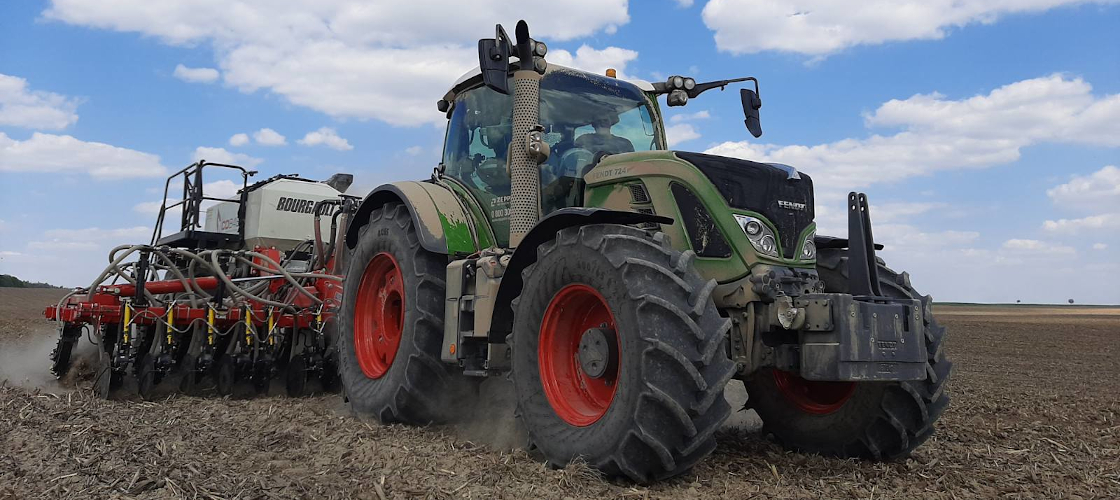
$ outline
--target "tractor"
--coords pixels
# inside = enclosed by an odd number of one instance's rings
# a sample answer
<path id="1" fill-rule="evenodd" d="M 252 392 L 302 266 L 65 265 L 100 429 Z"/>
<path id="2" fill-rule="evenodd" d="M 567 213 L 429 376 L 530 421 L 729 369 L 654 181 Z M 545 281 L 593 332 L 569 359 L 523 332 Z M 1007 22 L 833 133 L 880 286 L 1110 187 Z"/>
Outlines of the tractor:
<path id="1" fill-rule="evenodd" d="M 734 379 L 746 385 L 747 406 L 757 412 L 766 431 L 790 449 L 833 456 L 887 460 L 905 456 L 930 437 L 949 400 L 945 385 L 952 369 L 943 349 L 944 330 L 933 317 L 931 298 L 914 291 L 907 273 L 893 272 L 876 256 L 866 195 L 849 194 L 847 239 L 816 234 L 813 180 L 793 167 L 668 149 L 659 97 L 669 106 L 682 106 L 706 91 L 746 82 L 740 93 L 746 127 L 755 138 L 761 136 L 759 81 L 753 77 L 703 82 L 679 75 L 654 84 L 579 71 L 546 62 L 547 45 L 531 38 L 523 20 L 511 38 L 499 24 L 493 38 L 479 40 L 479 68 L 461 77 L 436 105 L 448 120 L 442 158 L 429 180 L 388 183 L 370 192 L 357 207 L 345 232 L 346 265 L 342 303 L 338 313 L 338 362 L 343 392 L 353 409 L 383 421 L 420 425 L 454 420 L 475 384 L 487 377 L 510 376 L 516 395 L 516 416 L 527 431 L 529 449 L 550 465 L 562 466 L 580 457 L 600 472 L 644 483 L 682 474 L 714 450 L 718 430 L 732 411 L 723 391 Z"/>

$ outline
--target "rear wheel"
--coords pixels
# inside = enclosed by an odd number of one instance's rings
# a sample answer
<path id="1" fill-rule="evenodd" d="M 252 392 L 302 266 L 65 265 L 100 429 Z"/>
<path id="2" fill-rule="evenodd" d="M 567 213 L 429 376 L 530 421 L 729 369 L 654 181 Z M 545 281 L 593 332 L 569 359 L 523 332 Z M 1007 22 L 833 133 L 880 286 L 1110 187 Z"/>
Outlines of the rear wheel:
<path id="1" fill-rule="evenodd" d="M 642 483 L 683 473 L 709 454 L 715 447 L 714 433 L 730 414 L 722 389 L 736 371 L 725 350 L 730 322 L 720 316 L 711 299 L 714 281 L 705 282 L 692 267 L 693 252 L 682 254 L 671 249 L 664 239 L 627 226 L 592 225 L 564 230 L 538 250 L 539 260 L 523 272 L 525 287 L 514 305 L 516 313 L 513 336 L 513 376 L 517 393 L 518 415 L 529 432 L 530 446 L 553 466 L 562 466 L 579 456 L 607 475 L 623 475 Z"/>
<path id="2" fill-rule="evenodd" d="M 382 423 L 397 422 L 421 425 L 444 420 L 455 410 L 451 404 L 456 396 L 451 385 L 453 374 L 438 358 L 443 339 L 443 311 L 446 257 L 424 250 L 420 245 L 410 214 L 403 205 L 390 203 L 372 213 L 349 260 L 339 327 L 339 371 L 345 392 L 355 412 L 376 416 Z"/>
<path id="3" fill-rule="evenodd" d="M 949 397 L 945 390 L 951 367 L 943 352 L 942 343 L 945 332 L 932 315 L 930 296 L 922 297 L 911 287 L 907 273 L 897 273 L 880 263 L 877 268 L 882 293 L 897 298 L 920 298 L 925 309 L 926 345 L 929 354 L 926 380 L 895 382 L 827 382 L 806 380 L 794 373 L 767 368 L 755 373 L 745 382 L 748 395 L 747 406 L 757 410 L 766 430 L 785 446 L 798 450 L 842 457 L 857 457 L 887 460 L 906 456 L 934 433 L 934 424 L 948 405 Z M 848 293 L 847 250 L 822 249 L 818 258 L 818 272 L 825 285 L 825 292 Z"/>

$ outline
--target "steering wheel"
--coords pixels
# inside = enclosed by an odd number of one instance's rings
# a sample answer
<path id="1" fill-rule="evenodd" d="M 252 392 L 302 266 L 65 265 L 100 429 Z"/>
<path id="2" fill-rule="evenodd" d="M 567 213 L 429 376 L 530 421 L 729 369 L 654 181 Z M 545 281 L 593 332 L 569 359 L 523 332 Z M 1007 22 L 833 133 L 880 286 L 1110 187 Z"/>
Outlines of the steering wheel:
<path id="1" fill-rule="evenodd" d="M 589 150 L 577 147 L 569 148 L 561 157 L 559 164 L 559 176 L 566 176 L 577 177 L 582 176 L 586 167 L 595 163 L 595 156 Z"/>
<path id="2" fill-rule="evenodd" d="M 491 158 L 484 161 L 476 167 L 475 172 L 479 179 L 492 189 L 496 186 L 510 185 L 510 178 L 506 172 L 505 163 L 503 160 L 496 158 Z"/>

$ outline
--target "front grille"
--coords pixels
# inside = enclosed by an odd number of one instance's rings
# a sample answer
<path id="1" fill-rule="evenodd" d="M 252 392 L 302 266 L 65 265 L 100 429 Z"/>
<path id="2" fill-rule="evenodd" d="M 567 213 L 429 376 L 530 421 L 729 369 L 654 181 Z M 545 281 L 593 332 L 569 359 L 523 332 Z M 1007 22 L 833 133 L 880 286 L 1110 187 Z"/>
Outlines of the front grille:
<path id="1" fill-rule="evenodd" d="M 788 171 L 767 164 L 732 158 L 688 152 L 674 152 L 678 157 L 696 166 L 714 185 L 731 207 L 755 212 L 763 216 L 776 226 L 783 253 L 788 258 L 795 258 L 799 235 L 814 220 L 813 180 L 806 174 L 800 172 L 800 179 L 790 179 Z M 790 205 L 799 209 L 790 209 Z"/>

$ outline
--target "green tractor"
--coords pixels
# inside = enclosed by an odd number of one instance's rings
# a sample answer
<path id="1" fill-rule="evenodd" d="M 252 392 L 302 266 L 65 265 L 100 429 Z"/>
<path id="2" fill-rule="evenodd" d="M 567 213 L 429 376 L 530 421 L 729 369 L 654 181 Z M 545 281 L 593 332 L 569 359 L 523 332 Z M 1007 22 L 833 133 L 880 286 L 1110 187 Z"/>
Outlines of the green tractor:
<path id="1" fill-rule="evenodd" d="M 660 83 L 631 82 L 545 63 L 546 47 L 520 22 L 512 40 L 499 25 L 494 38 L 479 40 L 479 69 L 462 77 L 437 104 L 448 120 L 443 157 L 429 181 L 383 184 L 364 198 L 346 232 L 348 259 L 340 321 L 340 374 L 351 408 L 381 421 L 421 425 L 454 420 L 473 396 L 471 381 L 510 375 L 516 392 L 516 415 L 527 430 L 530 450 L 551 465 L 561 466 L 578 457 L 604 473 L 646 483 L 683 473 L 714 450 L 717 431 L 731 413 L 723 388 L 734 379 L 742 381 L 766 431 L 788 448 L 834 456 L 882 460 L 905 456 L 930 436 L 949 399 L 944 386 L 952 368 L 943 351 L 944 330 L 933 318 L 930 298 L 913 290 L 907 274 L 893 272 L 876 259 L 865 195 L 850 194 L 848 239 L 816 235 L 812 178 L 788 166 L 668 150 L 658 96 L 677 107 L 708 90 L 739 82 L 754 83 L 740 92 L 748 131 L 760 137 L 758 82 L 753 77 L 702 83 L 678 75 Z"/>

